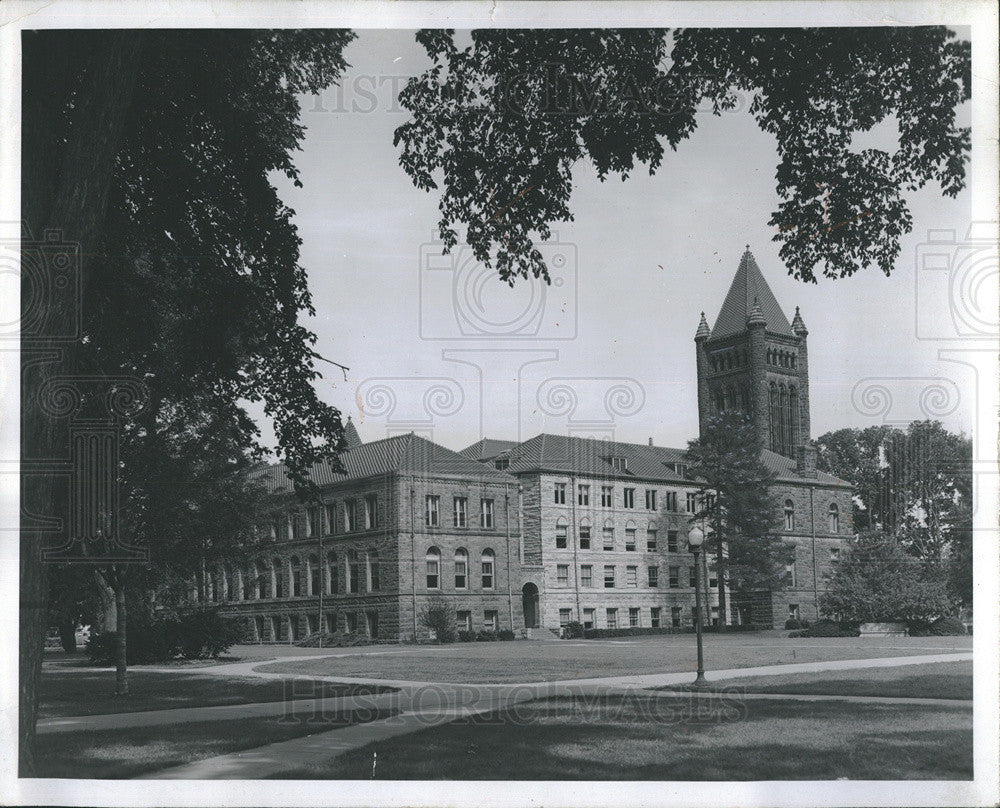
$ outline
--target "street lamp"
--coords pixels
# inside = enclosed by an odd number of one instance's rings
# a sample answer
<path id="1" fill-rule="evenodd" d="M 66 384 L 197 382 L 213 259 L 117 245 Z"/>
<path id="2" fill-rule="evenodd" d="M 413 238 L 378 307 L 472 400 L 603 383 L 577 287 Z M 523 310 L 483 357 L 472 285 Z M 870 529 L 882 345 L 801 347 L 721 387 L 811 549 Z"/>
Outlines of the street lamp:
<path id="1" fill-rule="evenodd" d="M 702 634 L 700 571 L 699 559 L 701 548 L 705 538 L 704 532 L 696 526 L 688 532 L 688 543 L 694 555 L 695 575 L 695 618 L 697 641 L 697 675 L 693 686 L 701 687 L 707 684 L 704 673 Z"/>

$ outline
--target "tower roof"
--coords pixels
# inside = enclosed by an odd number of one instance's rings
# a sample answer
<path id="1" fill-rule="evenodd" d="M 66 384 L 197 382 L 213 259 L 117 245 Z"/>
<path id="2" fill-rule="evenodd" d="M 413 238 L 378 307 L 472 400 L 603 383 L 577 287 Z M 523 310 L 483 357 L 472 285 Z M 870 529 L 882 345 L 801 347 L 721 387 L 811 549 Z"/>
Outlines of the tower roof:
<path id="1" fill-rule="evenodd" d="M 711 333 L 713 341 L 722 338 L 745 332 L 748 319 L 753 311 L 755 302 L 766 322 L 766 327 L 769 332 L 790 336 L 794 336 L 788 320 L 770 289 L 748 247 L 743 256 Z"/>
<path id="2" fill-rule="evenodd" d="M 360 447 L 363 443 L 358 432 L 349 414 L 347 422 L 344 428 L 345 438 L 347 449 L 354 449 Z"/>

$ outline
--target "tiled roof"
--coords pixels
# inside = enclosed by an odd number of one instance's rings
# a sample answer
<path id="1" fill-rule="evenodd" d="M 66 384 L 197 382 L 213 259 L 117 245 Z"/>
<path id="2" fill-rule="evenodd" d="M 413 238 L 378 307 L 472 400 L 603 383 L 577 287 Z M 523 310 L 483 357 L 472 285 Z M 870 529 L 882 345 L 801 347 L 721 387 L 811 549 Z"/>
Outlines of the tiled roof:
<path id="1" fill-rule="evenodd" d="M 517 441 L 484 438 L 475 443 L 459 451 L 459 454 L 470 459 L 481 461 L 493 459 L 500 454 L 518 445 Z"/>
<path id="2" fill-rule="evenodd" d="M 794 336 L 790 324 L 758 267 L 752 254 L 747 250 L 743 255 L 739 266 L 711 332 L 711 341 L 746 332 L 747 319 L 756 301 L 766 321 L 766 330 L 773 333 L 789 336 Z"/>
<path id="3" fill-rule="evenodd" d="M 339 455 L 344 472 L 335 472 L 328 462 L 317 463 L 311 468 L 310 478 L 320 486 L 392 472 L 405 474 L 456 475 L 481 480 L 494 480 L 500 482 L 515 482 L 508 474 L 478 462 L 412 433 L 408 433 L 355 446 Z M 253 477 L 263 482 L 269 493 L 283 493 L 292 491 L 292 485 L 286 474 L 285 464 L 276 464 L 258 470 Z"/>
<path id="4" fill-rule="evenodd" d="M 850 483 L 834 476 L 821 471 L 817 471 L 817 476 L 813 478 L 804 478 L 797 473 L 795 460 L 766 449 L 762 453 L 762 461 L 769 471 L 775 473 L 777 481 L 796 482 L 808 482 L 814 480 L 819 483 L 844 486 L 850 487 Z"/>
<path id="5" fill-rule="evenodd" d="M 353 449 L 361 446 L 363 442 L 350 416 L 348 416 L 347 422 L 344 428 L 345 432 L 345 438 L 348 449 Z"/>

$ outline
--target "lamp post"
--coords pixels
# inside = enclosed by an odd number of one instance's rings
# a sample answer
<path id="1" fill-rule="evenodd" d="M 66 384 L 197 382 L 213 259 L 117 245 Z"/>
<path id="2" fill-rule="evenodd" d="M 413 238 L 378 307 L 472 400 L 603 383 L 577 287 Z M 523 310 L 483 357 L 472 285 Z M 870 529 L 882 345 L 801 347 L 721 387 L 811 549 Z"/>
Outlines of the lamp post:
<path id="1" fill-rule="evenodd" d="M 704 674 L 702 631 L 700 569 L 699 561 L 700 552 L 705 536 L 704 532 L 696 526 L 688 532 L 688 543 L 694 556 L 695 573 L 695 618 L 697 642 L 697 674 L 694 687 L 702 687 L 707 684 Z"/>

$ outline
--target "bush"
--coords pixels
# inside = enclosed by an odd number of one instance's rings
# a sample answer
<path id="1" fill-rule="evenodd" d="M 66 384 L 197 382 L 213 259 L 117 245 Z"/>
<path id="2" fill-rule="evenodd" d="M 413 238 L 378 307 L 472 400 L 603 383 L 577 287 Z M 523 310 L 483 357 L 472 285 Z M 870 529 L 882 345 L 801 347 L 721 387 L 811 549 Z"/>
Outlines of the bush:
<path id="1" fill-rule="evenodd" d="M 476 640 L 476 632 L 469 630 L 460 630 L 457 635 L 458 641 L 461 642 L 472 642 Z"/>
<path id="2" fill-rule="evenodd" d="M 847 625 L 828 619 L 822 619 L 817 621 L 803 630 L 791 632 L 788 637 L 857 637 L 860 633 L 857 627 Z"/>
<path id="3" fill-rule="evenodd" d="M 807 629 L 810 625 L 809 621 L 805 620 L 800 620 L 793 618 L 789 618 L 785 623 L 785 630 L 796 629 Z"/>
<path id="4" fill-rule="evenodd" d="M 511 641 L 515 639 L 515 635 L 513 631 L 508 629 L 504 629 L 499 632 L 497 636 L 500 641 Z"/>
<path id="5" fill-rule="evenodd" d="M 451 643 L 455 641 L 455 629 L 453 613 L 447 602 L 442 599 L 434 599 L 425 605 L 419 617 L 420 623 L 430 631 L 439 643 Z"/>
<path id="6" fill-rule="evenodd" d="M 963 622 L 955 617 L 941 617 L 931 622 L 921 621 L 915 621 L 908 624 L 908 632 L 910 636 L 956 636 L 969 634 Z"/>
<path id="7" fill-rule="evenodd" d="M 131 665 L 168 661 L 180 655 L 188 659 L 216 658 L 245 637 L 246 628 L 240 620 L 220 617 L 216 608 L 185 613 L 177 617 L 160 616 L 148 622 L 130 622 L 127 628 L 126 645 L 127 663 Z M 89 657 L 95 665 L 116 665 L 117 635 L 112 632 L 93 632 L 85 648 Z"/>
<path id="8" fill-rule="evenodd" d="M 572 639 L 583 638 L 585 635 L 584 625 L 578 621 L 570 621 L 564 628 L 562 637 L 565 639 Z"/>
<path id="9" fill-rule="evenodd" d="M 476 641 L 481 642 L 497 641 L 498 638 L 497 633 L 490 630 L 482 629 L 477 632 L 476 637 Z"/>
<path id="10" fill-rule="evenodd" d="M 174 621 L 165 621 L 167 632 L 176 632 L 176 642 L 182 656 L 187 659 L 216 658 L 244 638 L 247 631 L 240 620 L 221 617 L 216 609 L 205 609 L 184 614 Z"/>
<path id="11" fill-rule="evenodd" d="M 314 633 L 305 638 L 294 643 L 297 647 L 320 647 L 320 639 L 322 639 L 322 647 L 326 648 L 343 647 L 351 647 L 370 644 L 371 640 L 364 634 L 350 634 L 342 632 L 328 632 L 324 631 Z"/>

